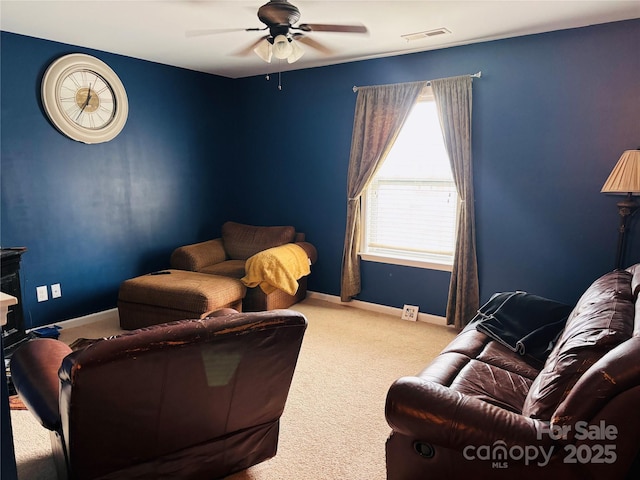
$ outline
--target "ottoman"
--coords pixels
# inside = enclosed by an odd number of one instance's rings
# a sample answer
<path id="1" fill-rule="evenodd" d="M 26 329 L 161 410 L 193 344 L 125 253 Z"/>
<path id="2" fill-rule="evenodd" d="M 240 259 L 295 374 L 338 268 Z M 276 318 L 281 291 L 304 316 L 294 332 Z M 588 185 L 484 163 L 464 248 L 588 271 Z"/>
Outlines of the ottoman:
<path id="1" fill-rule="evenodd" d="M 117 305 L 122 329 L 129 330 L 177 320 L 203 318 L 215 311 L 224 308 L 231 308 L 240 311 L 246 288 L 238 279 L 222 276 L 180 270 L 170 269 L 126 280 L 120 285 Z"/>

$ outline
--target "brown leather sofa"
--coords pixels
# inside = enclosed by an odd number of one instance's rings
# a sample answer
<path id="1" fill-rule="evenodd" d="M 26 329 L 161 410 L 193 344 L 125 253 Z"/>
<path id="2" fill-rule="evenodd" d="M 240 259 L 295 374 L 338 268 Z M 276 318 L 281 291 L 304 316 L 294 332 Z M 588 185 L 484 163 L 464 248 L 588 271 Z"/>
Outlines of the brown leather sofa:
<path id="1" fill-rule="evenodd" d="M 245 265 L 248 259 L 258 253 L 271 248 L 291 243 L 298 245 L 306 252 L 309 264 L 314 264 L 317 260 L 317 249 L 310 243 L 305 241 L 305 234 L 295 231 L 294 226 L 254 226 L 227 221 L 222 227 L 221 238 L 180 247 L 172 253 L 170 261 L 171 268 L 224 276 L 240 279 L 245 276 Z M 279 289 L 267 294 L 259 286 L 248 288 L 242 303 L 242 311 L 257 311 L 288 308 L 292 305 L 301 301 L 307 296 L 307 275 L 298 280 L 299 288 L 292 294 Z"/>
<path id="2" fill-rule="evenodd" d="M 640 445 L 640 302 L 640 268 L 640 263 L 628 269 L 605 274 L 587 289 L 569 315 L 544 362 L 516 352 L 500 339 L 478 331 L 478 322 L 471 323 L 419 375 L 400 378 L 390 388 L 386 403 L 386 417 L 392 431 L 386 445 L 388 479 L 529 479 L 538 478 L 587 479 L 613 479 L 636 478 Z"/>
<path id="3" fill-rule="evenodd" d="M 76 351 L 59 341 L 51 339 L 31 340 L 16 350 L 11 361 L 12 379 L 21 399 L 44 427 L 49 429 L 59 479 L 99 480 L 126 479 L 219 479 L 276 455 L 279 431 L 279 420 L 285 405 L 307 322 L 301 313 L 285 310 L 251 313 L 238 313 L 227 309 L 222 316 L 162 324 L 95 341 Z"/>

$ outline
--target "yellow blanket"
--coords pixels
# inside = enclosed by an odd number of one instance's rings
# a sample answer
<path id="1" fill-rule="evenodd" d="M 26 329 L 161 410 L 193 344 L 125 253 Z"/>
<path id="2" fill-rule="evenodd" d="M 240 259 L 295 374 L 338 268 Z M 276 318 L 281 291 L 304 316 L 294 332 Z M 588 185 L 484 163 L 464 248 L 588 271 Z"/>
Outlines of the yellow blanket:
<path id="1" fill-rule="evenodd" d="M 267 294 L 279 289 L 294 296 L 298 289 L 298 279 L 310 273 L 309 258 L 303 248 L 293 243 L 290 243 L 262 251 L 247 259 L 245 266 L 245 276 L 240 280 L 248 287 L 259 286 Z"/>

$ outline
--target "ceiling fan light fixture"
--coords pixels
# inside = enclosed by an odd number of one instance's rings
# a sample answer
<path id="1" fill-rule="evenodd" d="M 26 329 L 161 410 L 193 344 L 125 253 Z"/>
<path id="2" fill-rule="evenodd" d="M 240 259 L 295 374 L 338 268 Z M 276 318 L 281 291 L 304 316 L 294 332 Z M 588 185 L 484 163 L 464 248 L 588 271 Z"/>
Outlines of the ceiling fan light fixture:
<path id="1" fill-rule="evenodd" d="M 295 62 L 300 59 L 303 55 L 305 53 L 303 48 L 301 48 L 297 42 L 293 40 L 292 40 L 290 44 L 292 48 L 292 52 L 287 58 L 288 63 L 290 64 Z"/>
<path id="2" fill-rule="evenodd" d="M 270 42 L 266 39 L 259 43 L 257 47 L 253 50 L 262 60 L 268 63 L 271 63 L 273 52 L 273 48 Z"/>
<path id="3" fill-rule="evenodd" d="M 273 41 L 273 56 L 279 59 L 287 59 L 293 52 L 293 48 L 291 44 L 289 39 L 284 35 L 277 35 Z"/>

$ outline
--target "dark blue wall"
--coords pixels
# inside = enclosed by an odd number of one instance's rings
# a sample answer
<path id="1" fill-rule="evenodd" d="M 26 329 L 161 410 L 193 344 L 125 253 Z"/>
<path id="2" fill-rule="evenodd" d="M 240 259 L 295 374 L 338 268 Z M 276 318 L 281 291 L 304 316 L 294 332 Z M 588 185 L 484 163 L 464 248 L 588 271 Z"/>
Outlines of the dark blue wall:
<path id="1" fill-rule="evenodd" d="M 622 151 L 640 146 L 640 20 L 629 21 L 414 54 L 283 73 L 281 92 L 277 88 L 277 75 L 232 80 L 16 35 L 2 33 L 2 82 L 1 153 L 2 194 L 1 245 L 29 247 L 23 258 L 25 304 L 31 327 L 115 307 L 118 284 L 125 278 L 166 266 L 170 252 L 175 246 L 215 236 L 226 219 L 258 224 L 293 224 L 317 246 L 320 258 L 310 278 L 310 290 L 338 296 L 345 219 L 346 180 L 355 98 L 351 87 L 444 77 L 481 71 L 484 77 L 474 81 L 473 129 L 478 247 L 482 299 L 499 290 L 521 289 L 572 303 L 593 279 L 613 267 L 618 221 L 615 198 L 598 193 Z M 49 124 L 39 104 L 39 85 L 43 71 L 53 59 L 70 52 L 87 52 L 104 60 L 119 74 L 129 93 L 130 113 L 126 128 L 114 141 L 99 145 L 83 145 L 65 138 Z M 362 300 L 394 306 L 417 304 L 423 312 L 444 315 L 449 273 L 364 262 Z M 63 298 L 37 304 L 35 286 L 62 283 Z M 640 221 L 634 219 L 628 263 L 640 261 Z"/>
<path id="2" fill-rule="evenodd" d="M 262 76 L 237 81 L 246 114 L 243 158 L 261 160 L 245 179 L 246 190 L 236 197 L 235 206 L 247 222 L 291 221 L 300 226 L 319 249 L 320 259 L 309 282 L 312 290 L 338 295 L 340 265 L 346 213 L 346 180 L 355 96 L 351 86 L 382 84 L 445 77 L 482 71 L 482 78 L 474 81 L 473 133 L 478 249 L 482 300 L 496 291 L 520 289 L 572 303 L 594 278 L 613 268 L 619 220 L 615 204 L 620 198 L 598 193 L 623 150 L 640 147 L 640 21 L 636 20 L 388 58 L 286 73 L 282 74 L 283 91 L 277 91 L 275 78 L 267 82 Z M 444 315 L 450 274 L 442 272 L 363 262 L 361 300 L 397 306 L 405 303 L 419 305 L 422 312 Z M 640 262 L 640 221 L 634 220 L 626 263 Z"/>
<path id="3" fill-rule="evenodd" d="M 231 80 L 124 57 L 2 32 L 1 107 L 1 242 L 3 247 L 26 246 L 29 251 L 23 256 L 21 273 L 27 327 L 34 327 L 115 307 L 118 286 L 124 279 L 167 266 L 170 253 L 175 246 L 212 236 L 226 218 L 226 164 L 233 156 L 235 112 L 229 93 L 233 88 Z M 74 52 L 89 53 L 103 60 L 118 73 L 128 93 L 130 114 L 123 132 L 111 142 L 87 146 L 69 139 L 58 132 L 48 121 L 40 103 L 40 82 L 45 69 L 57 57 Z M 40 303 L 36 302 L 36 286 L 61 283 L 62 297 Z"/>

